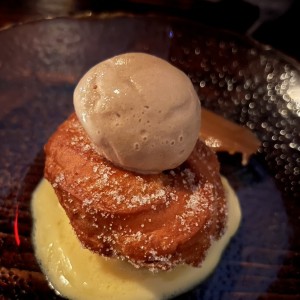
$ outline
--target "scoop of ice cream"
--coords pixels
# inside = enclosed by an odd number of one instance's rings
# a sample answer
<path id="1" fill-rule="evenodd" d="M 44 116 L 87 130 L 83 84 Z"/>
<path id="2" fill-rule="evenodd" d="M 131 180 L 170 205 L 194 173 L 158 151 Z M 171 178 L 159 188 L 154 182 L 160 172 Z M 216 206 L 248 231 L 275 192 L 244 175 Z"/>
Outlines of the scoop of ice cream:
<path id="1" fill-rule="evenodd" d="M 164 170 L 175 168 L 185 161 L 192 151 L 198 138 L 200 123 L 200 103 L 198 97 L 190 80 L 184 73 L 167 62 L 154 56 L 141 53 L 127 53 L 104 61 L 91 68 L 80 80 L 74 92 L 74 104 L 76 113 L 81 123 L 95 146 L 97 152 L 113 163 L 126 169 L 141 173 L 158 173 Z"/>

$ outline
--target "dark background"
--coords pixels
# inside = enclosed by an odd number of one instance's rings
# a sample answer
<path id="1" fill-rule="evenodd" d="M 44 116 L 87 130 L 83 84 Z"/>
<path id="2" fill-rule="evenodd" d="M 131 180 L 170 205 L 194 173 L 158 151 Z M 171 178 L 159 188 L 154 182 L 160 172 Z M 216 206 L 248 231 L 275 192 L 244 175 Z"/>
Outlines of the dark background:
<path id="1" fill-rule="evenodd" d="M 262 43 L 270 45 L 275 48 L 300 61 L 300 48 L 298 40 L 300 1 L 294 0 L 184 0 L 128 0 L 101 1 L 89 0 L 85 1 L 81 0 L 30 0 L 26 1 L 16 0 L 2 0 L 0 3 L 0 28 L 4 28 L 11 25 L 29 21 L 42 19 L 46 17 L 66 16 L 81 13 L 93 13 L 123 11 L 145 14 L 153 13 L 158 14 L 164 14 L 182 17 L 198 21 L 205 24 L 223 28 L 251 36 Z"/>

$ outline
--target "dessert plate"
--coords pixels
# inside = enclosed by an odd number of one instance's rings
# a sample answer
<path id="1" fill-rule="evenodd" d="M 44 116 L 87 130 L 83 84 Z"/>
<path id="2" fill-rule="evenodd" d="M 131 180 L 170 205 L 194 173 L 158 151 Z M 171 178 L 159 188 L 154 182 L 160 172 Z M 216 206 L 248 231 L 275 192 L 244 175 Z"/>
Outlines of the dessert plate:
<path id="1" fill-rule="evenodd" d="M 268 47 L 232 33 L 181 20 L 156 16 L 145 17 L 119 14 L 76 18 L 60 18 L 30 23 L 0 31 L 0 135 L 0 299 L 60 299 L 48 285 L 33 254 L 31 240 L 32 220 L 30 210 L 31 193 L 43 175 L 43 146 L 53 131 L 73 111 L 72 94 L 78 79 L 92 66 L 102 60 L 121 53 L 132 51 L 147 52 L 166 59 L 189 75 L 204 106 L 227 118 L 252 130 L 262 142 L 258 154 L 250 158 L 248 166 L 241 165 L 241 155 L 219 154 L 222 172 L 229 180 L 239 196 L 244 217 L 239 230 L 226 250 L 215 272 L 204 282 L 177 299 L 299 299 L 300 289 L 299 195 L 300 163 L 300 65 L 295 61 Z"/>

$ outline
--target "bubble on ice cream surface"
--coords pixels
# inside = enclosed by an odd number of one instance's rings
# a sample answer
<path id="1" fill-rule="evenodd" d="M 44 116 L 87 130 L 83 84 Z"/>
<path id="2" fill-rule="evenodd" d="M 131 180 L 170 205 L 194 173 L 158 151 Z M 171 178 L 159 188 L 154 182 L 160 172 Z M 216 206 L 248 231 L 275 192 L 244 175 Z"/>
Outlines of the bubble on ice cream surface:
<path id="1" fill-rule="evenodd" d="M 156 173 L 176 167 L 186 160 L 194 147 L 198 137 L 200 122 L 200 103 L 198 97 L 190 80 L 184 73 L 165 61 L 152 55 L 140 53 L 127 53 L 104 61 L 95 66 L 86 73 L 79 82 L 74 93 L 74 103 L 76 114 L 99 153 L 118 166 L 141 173 Z"/>

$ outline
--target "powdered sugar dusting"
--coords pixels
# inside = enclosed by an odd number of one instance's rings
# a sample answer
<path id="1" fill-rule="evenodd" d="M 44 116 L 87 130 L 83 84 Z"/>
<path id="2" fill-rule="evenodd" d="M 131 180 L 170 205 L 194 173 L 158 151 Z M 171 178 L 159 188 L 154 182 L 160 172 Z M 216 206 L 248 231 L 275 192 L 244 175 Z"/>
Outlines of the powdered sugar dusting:
<path id="1" fill-rule="evenodd" d="M 53 187 L 57 187 L 61 182 L 62 184 L 62 182 L 65 178 L 63 173 L 59 173 L 55 178 L 54 180 Z"/>
<path id="2" fill-rule="evenodd" d="M 173 170 L 154 175 L 140 175 L 117 168 L 100 156 L 94 149 L 75 117 L 66 129 L 71 136 L 68 146 L 68 155 L 74 155 L 79 162 L 75 167 L 67 161 L 59 170 L 51 181 L 54 188 L 67 191 L 61 195 L 63 199 L 62 204 L 71 216 L 72 224 L 79 237 L 87 248 L 107 256 L 113 256 L 127 260 L 137 267 L 146 266 L 149 270 L 168 269 L 177 264 L 186 262 L 186 256 L 193 257 L 194 261 L 190 262 L 194 265 L 200 264 L 203 258 L 203 251 L 209 247 L 210 241 L 218 238 L 224 227 L 227 211 L 216 163 L 207 164 L 200 161 L 212 160 L 213 154 L 200 143 L 187 163 Z M 66 143 L 64 139 L 59 146 L 63 148 Z M 190 245 L 188 249 L 184 249 L 186 241 Z M 49 167 L 54 166 L 54 162 L 47 162 Z M 80 229 L 84 227 L 84 235 Z"/>
<path id="3" fill-rule="evenodd" d="M 154 200 L 158 198 L 162 199 L 164 202 L 166 199 L 166 194 L 164 190 L 160 189 L 161 190 L 157 190 L 155 193 L 142 195 L 135 195 L 129 200 L 128 207 L 130 208 L 135 207 L 138 205 L 143 205 L 151 203 Z M 145 190 L 145 187 L 144 188 Z"/>

